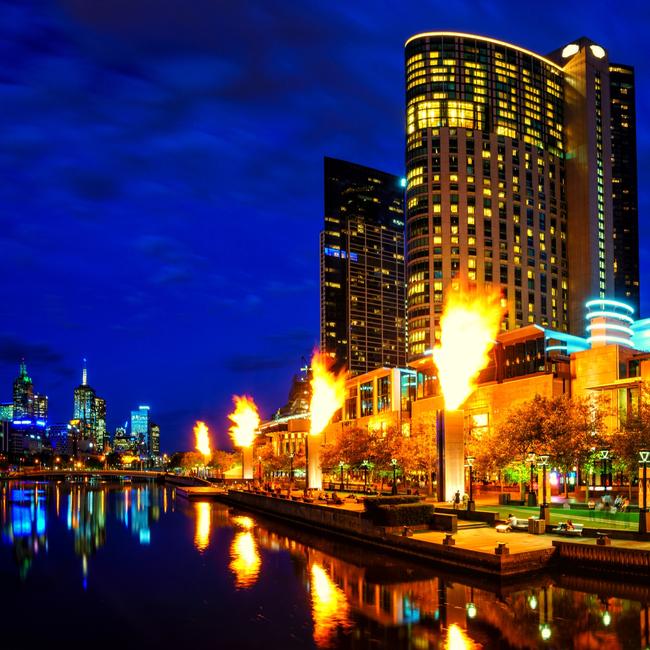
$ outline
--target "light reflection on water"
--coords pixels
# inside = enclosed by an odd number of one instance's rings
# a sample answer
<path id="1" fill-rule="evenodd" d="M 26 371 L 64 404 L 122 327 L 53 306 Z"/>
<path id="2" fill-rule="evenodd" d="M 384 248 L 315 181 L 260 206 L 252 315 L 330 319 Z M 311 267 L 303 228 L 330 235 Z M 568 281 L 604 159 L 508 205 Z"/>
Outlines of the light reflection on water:
<path id="1" fill-rule="evenodd" d="M 257 634 L 271 646 L 326 648 L 441 648 L 456 649 L 508 647 L 529 648 L 644 648 L 650 646 L 649 586 L 604 581 L 592 577 L 540 576 L 509 587 L 497 587 L 470 577 L 452 576 L 369 552 L 361 546 L 353 546 L 232 511 L 218 503 L 177 503 L 174 491 L 154 484 L 113 485 L 85 483 L 0 483 L 1 550 L 12 551 L 14 568 L 0 554 L 0 570 L 13 572 L 29 592 L 31 579 L 44 567 L 54 568 L 72 547 L 77 560 L 76 582 L 84 587 L 86 596 L 65 595 L 72 610 L 95 591 L 115 587 L 123 601 L 122 587 L 131 577 L 120 574 L 121 564 L 139 548 L 137 564 L 146 566 L 140 578 L 145 593 L 153 594 L 160 584 L 172 593 L 181 589 L 192 623 L 178 623 L 183 634 L 214 626 L 216 616 L 227 627 L 242 608 L 244 617 L 224 647 L 257 647 L 240 636 Z M 163 621 L 178 615 L 178 601 L 164 599 L 151 614 Z M 100 560 L 112 553 L 118 558 L 102 568 Z M 183 591 L 178 582 L 185 577 L 193 589 Z M 172 647 L 163 636 L 158 642 L 161 647 Z M 212 592 L 219 586 L 219 598 Z"/>

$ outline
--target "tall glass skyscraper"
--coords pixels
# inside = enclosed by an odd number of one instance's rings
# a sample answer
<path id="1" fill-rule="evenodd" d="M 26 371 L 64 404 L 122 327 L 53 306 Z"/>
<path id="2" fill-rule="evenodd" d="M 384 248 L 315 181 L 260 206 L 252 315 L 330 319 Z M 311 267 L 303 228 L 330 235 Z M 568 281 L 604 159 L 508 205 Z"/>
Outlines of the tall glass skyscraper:
<path id="1" fill-rule="evenodd" d="M 399 177 L 353 163 L 325 157 L 324 164 L 324 230 L 321 234 L 320 267 L 321 307 L 321 350 L 332 358 L 338 368 L 347 367 L 352 374 L 363 373 L 376 368 L 404 365 L 406 358 L 405 329 L 403 188 Z"/>
<path id="2" fill-rule="evenodd" d="M 616 296 L 614 264 L 611 151 L 614 131 L 610 123 L 610 64 L 603 48 L 584 38 L 545 56 L 491 38 L 457 33 L 433 32 L 416 35 L 406 42 L 407 288 L 410 358 L 417 358 L 437 343 L 445 291 L 464 283 L 500 288 L 507 308 L 503 330 L 534 323 L 579 334 L 584 334 L 583 305 L 586 299 Z"/>

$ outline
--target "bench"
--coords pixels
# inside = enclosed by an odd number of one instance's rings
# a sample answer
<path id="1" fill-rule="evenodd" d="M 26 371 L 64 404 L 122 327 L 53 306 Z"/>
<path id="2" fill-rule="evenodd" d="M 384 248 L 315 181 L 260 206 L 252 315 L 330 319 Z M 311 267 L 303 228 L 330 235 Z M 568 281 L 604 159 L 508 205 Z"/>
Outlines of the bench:
<path id="1" fill-rule="evenodd" d="M 565 524 L 563 522 L 559 522 L 557 526 L 551 530 L 554 533 L 561 534 L 569 537 L 574 536 L 582 536 L 584 525 L 580 523 L 573 524 L 573 529 L 567 529 Z"/>

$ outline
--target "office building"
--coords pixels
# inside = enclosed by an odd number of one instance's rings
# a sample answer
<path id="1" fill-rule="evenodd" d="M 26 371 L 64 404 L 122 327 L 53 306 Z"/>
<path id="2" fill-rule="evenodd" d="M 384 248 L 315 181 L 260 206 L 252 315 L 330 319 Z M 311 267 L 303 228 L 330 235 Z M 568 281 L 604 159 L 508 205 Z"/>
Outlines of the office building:
<path id="1" fill-rule="evenodd" d="M 321 324 L 320 330 L 321 350 L 334 360 L 336 369 L 346 367 L 352 374 L 366 372 L 378 367 L 401 365 L 405 360 L 404 241 L 403 190 L 399 177 L 356 164 L 330 158 L 324 158 L 324 230 L 321 234 L 320 267 L 321 304 L 320 308 Z"/>
<path id="2" fill-rule="evenodd" d="M 0 422 L 11 422 L 13 419 L 13 401 L 11 402 L 0 403 Z"/>
<path id="3" fill-rule="evenodd" d="M 614 297 L 621 266 L 615 270 L 611 153 L 618 139 L 610 117 L 610 65 L 605 50 L 587 39 L 577 40 L 546 57 L 495 39 L 456 33 L 435 32 L 416 35 L 406 42 L 407 290 L 410 359 L 418 358 L 438 342 L 444 298 L 448 288 L 465 284 L 500 289 L 507 309 L 501 329 L 510 330 L 534 323 L 560 331 L 584 334 L 583 304 L 587 299 Z M 638 270 L 629 283 L 638 288 Z M 629 179 L 631 164 L 622 164 Z M 636 187 L 628 188 L 636 201 Z"/>

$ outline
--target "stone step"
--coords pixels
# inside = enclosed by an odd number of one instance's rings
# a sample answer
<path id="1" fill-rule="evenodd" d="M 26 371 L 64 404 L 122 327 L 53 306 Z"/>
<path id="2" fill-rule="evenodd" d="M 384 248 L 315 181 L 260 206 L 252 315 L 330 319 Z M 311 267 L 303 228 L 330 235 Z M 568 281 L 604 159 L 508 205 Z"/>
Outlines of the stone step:
<path id="1" fill-rule="evenodd" d="M 484 522 L 476 521 L 466 521 L 458 520 L 457 524 L 457 528 L 465 530 L 467 529 L 484 528 L 488 528 L 488 524 Z"/>

